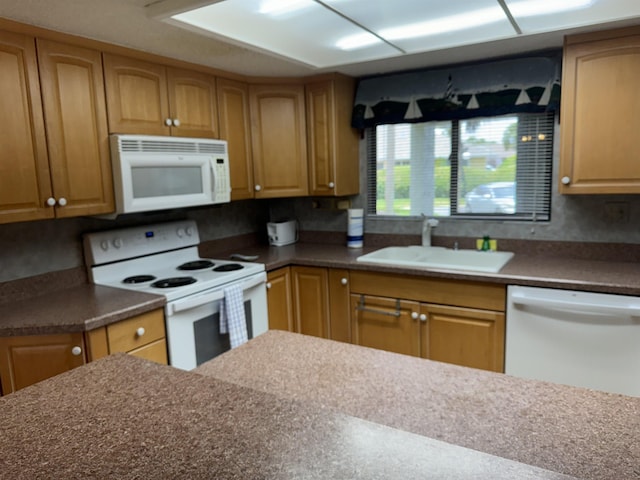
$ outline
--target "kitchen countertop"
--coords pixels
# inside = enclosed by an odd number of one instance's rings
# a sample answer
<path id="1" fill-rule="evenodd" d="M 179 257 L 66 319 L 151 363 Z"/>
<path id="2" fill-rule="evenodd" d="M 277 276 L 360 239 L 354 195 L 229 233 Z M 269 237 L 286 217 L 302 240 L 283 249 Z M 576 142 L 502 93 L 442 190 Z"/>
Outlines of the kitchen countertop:
<path id="1" fill-rule="evenodd" d="M 227 258 L 232 252 L 258 256 L 257 262 L 264 263 L 269 271 L 291 264 L 372 271 L 450 279 L 468 280 L 502 284 L 511 284 L 570 289 L 619 294 L 640 295 L 640 263 L 599 261 L 517 253 L 499 273 L 493 273 L 397 267 L 357 262 L 357 257 L 381 247 L 366 247 L 362 249 L 352 249 L 342 245 L 313 243 L 298 243 L 282 247 L 271 247 L 264 245 L 243 246 L 238 252 L 200 244 L 200 253 L 202 257 Z M 66 333 L 86 331 L 164 306 L 164 297 L 92 285 L 79 282 L 75 272 L 75 283 L 67 288 L 41 292 L 50 281 L 24 279 L 0 284 L 0 336 Z M 52 273 L 58 283 L 64 283 L 63 273 Z M 34 286 L 31 292 L 23 292 L 31 282 Z M 50 275 L 40 276 L 49 279 Z M 15 296 L 18 300 L 10 301 Z"/>
<path id="2" fill-rule="evenodd" d="M 535 382 L 284 332 L 268 332 L 246 344 L 211 361 L 191 373 L 122 354 L 104 358 L 1 398 L 0 475 L 4 478 L 106 478 L 327 479 L 331 478 L 394 479 L 433 478 L 562 479 L 574 474 L 586 479 L 640 479 L 638 437 L 640 399 Z"/>

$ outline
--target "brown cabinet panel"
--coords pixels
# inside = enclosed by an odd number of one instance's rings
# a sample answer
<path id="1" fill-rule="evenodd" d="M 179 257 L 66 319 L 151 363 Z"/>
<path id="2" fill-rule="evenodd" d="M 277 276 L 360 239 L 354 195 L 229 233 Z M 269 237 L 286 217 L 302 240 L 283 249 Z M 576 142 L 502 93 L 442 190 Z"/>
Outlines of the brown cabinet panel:
<path id="1" fill-rule="evenodd" d="M 640 193 L 640 169 L 637 160 L 640 156 L 640 145 L 637 141 L 637 133 L 640 128 L 640 91 L 637 86 L 640 75 L 640 28 L 611 31 L 609 39 L 604 32 L 567 37 L 564 50 L 561 113 L 560 194 L 609 194 Z"/>
<path id="2" fill-rule="evenodd" d="M 293 300 L 292 295 L 291 272 L 290 267 L 284 267 L 267 273 L 267 293 L 269 324 L 269 329 L 274 329 L 294 332 L 295 328 L 293 316 Z"/>
<path id="3" fill-rule="evenodd" d="M 338 341 L 351 342 L 351 327 L 350 314 L 351 316 L 349 281 L 349 271 L 344 269 L 328 269 L 329 281 L 329 290 L 330 310 L 329 314 L 330 330 L 330 338 Z"/>
<path id="4" fill-rule="evenodd" d="M 162 310 L 156 310 L 135 317 L 112 324 L 107 326 L 107 336 L 110 353 L 121 352 L 128 352 L 154 341 L 162 339 L 166 336 L 165 332 L 164 315 Z"/>
<path id="5" fill-rule="evenodd" d="M 193 71 L 170 68 L 167 70 L 168 76 L 169 108 L 174 124 L 171 129 L 173 135 L 200 138 L 217 138 L 218 134 L 217 123 L 217 101 L 215 77 Z M 177 119 L 179 124 L 175 125 Z"/>
<path id="6" fill-rule="evenodd" d="M 57 201 L 56 217 L 66 217 L 107 213 L 114 211 L 113 184 L 109 153 L 104 84 L 100 52 L 84 48 L 38 39 L 37 44 L 49 157 L 54 195 Z M 60 203 L 65 199 L 65 204 Z"/>
<path id="7" fill-rule="evenodd" d="M 84 364 L 85 360 L 83 337 L 82 332 L 73 334 L 43 335 L 0 338 L 0 376 L 3 394 L 10 393 Z"/>
<path id="8" fill-rule="evenodd" d="M 291 268 L 293 289 L 295 332 L 325 338 L 330 338 L 329 323 L 329 312 L 328 273 L 326 268 L 304 267 L 295 266 Z"/>
<path id="9" fill-rule="evenodd" d="M 0 176 L 3 180 L 0 190 L 0 223 L 5 223 L 50 218 L 54 217 L 54 210 L 45 204 L 52 193 L 48 161 L 35 46 L 35 40 L 31 37 L 0 31 L 0 111 L 4 112 L 0 140 Z"/>
<path id="10" fill-rule="evenodd" d="M 420 356 L 420 321 L 415 317 L 419 310 L 419 303 L 410 301 L 365 295 L 351 294 L 352 343 L 363 346 L 404 354 L 416 356 Z"/>
<path id="11" fill-rule="evenodd" d="M 249 93 L 247 84 L 225 79 L 217 79 L 218 110 L 220 129 L 220 137 L 227 141 L 230 165 L 231 195 L 232 200 L 248 199 L 254 197 L 253 161 L 252 157 L 250 127 Z"/>
<path id="12" fill-rule="evenodd" d="M 168 361 L 167 346 L 165 338 L 160 339 L 137 348 L 128 352 L 128 354 L 161 364 L 167 365 Z"/>
<path id="13" fill-rule="evenodd" d="M 422 351 L 422 356 L 434 360 L 476 368 L 500 372 L 504 372 L 504 351 L 505 317 L 504 313 L 435 305 L 422 305 L 422 313 L 426 313 L 426 321 L 423 326 Z"/>
<path id="14" fill-rule="evenodd" d="M 255 198 L 269 198 L 303 196 L 308 195 L 305 106 L 304 86 L 299 85 L 250 85 L 250 89 L 251 133 L 253 150 Z"/>
<path id="15" fill-rule="evenodd" d="M 109 130 L 112 133 L 163 135 L 170 135 L 170 125 L 165 124 L 170 118 L 167 91 L 167 84 L 166 71 L 164 66 L 116 55 L 104 53 L 103 57 L 105 76 Z"/>
<path id="16" fill-rule="evenodd" d="M 314 196 L 351 195 L 359 193 L 359 165 L 358 134 L 350 125 L 354 91 L 354 79 L 347 77 L 337 76 L 335 79 L 306 84 L 306 104 L 309 165 L 309 193 Z"/>

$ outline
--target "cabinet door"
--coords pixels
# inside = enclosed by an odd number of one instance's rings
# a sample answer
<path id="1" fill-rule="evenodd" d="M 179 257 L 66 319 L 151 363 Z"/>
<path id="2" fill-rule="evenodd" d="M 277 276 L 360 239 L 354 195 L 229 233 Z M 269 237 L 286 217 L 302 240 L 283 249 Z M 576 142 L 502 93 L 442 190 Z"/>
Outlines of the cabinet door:
<path id="1" fill-rule="evenodd" d="M 586 193 L 605 194 L 640 193 L 640 168 L 637 160 L 640 156 L 640 144 L 637 140 L 637 133 L 640 129 L 640 91 L 637 86 L 640 75 L 640 35 L 636 29 L 636 34 L 601 40 L 566 44 L 564 53 L 561 116 L 561 131 L 560 192 L 582 194 Z"/>
<path id="2" fill-rule="evenodd" d="M 0 111 L 4 113 L 1 121 L 2 135 L 0 135 L 0 176 L 2 183 L 0 190 L 0 223 L 5 223 L 50 218 L 54 216 L 54 210 L 46 205 L 46 201 L 51 195 L 51 189 L 42 109 L 34 39 L 26 36 L 0 31 Z"/>
<path id="3" fill-rule="evenodd" d="M 85 362 L 83 339 L 82 333 L 53 335 L 10 337 L 0 338 L 0 378 L 2 382 L 2 390 L 4 394 L 10 393 L 84 364 Z"/>
<path id="4" fill-rule="evenodd" d="M 420 356 L 420 322 L 418 318 L 419 306 L 418 302 L 366 295 L 351 294 L 351 336 L 353 344 L 414 356 Z"/>
<path id="5" fill-rule="evenodd" d="M 249 100 L 248 86 L 243 83 L 225 79 L 217 79 L 218 110 L 220 129 L 220 137 L 227 141 L 230 165 L 231 195 L 231 200 L 237 200 L 254 198 L 253 164 L 251 146 Z"/>
<path id="6" fill-rule="evenodd" d="M 251 129 L 253 150 L 255 193 L 255 198 L 270 198 L 304 196 L 308 194 L 304 87 L 300 85 L 250 85 L 250 93 Z"/>
<path id="7" fill-rule="evenodd" d="M 169 112 L 166 70 L 164 66 L 129 58 L 105 53 L 103 57 L 107 102 L 109 131 L 113 133 L 145 134 L 156 135 L 170 135 L 171 118 Z"/>
<path id="8" fill-rule="evenodd" d="M 423 305 L 422 313 L 426 314 L 426 322 L 423 322 L 422 341 L 422 350 L 421 355 L 425 358 L 470 367 L 500 372 L 504 372 L 504 332 L 505 318 L 504 313 L 466 308 L 432 305 Z"/>
<path id="9" fill-rule="evenodd" d="M 293 284 L 295 331 L 303 334 L 326 338 L 330 337 L 329 326 L 329 311 L 328 274 L 327 269 L 323 268 L 295 266 L 291 268 Z"/>
<path id="10" fill-rule="evenodd" d="M 351 326 L 349 282 L 349 271 L 342 269 L 328 269 L 329 279 L 329 289 L 330 311 L 329 315 L 330 327 L 330 338 L 338 341 L 351 342 Z"/>
<path id="11" fill-rule="evenodd" d="M 217 123 L 217 102 L 215 77 L 198 72 L 172 68 L 167 68 L 167 76 L 169 109 L 172 120 L 171 135 L 200 138 L 218 138 Z"/>
<path id="12" fill-rule="evenodd" d="M 38 39 L 37 46 L 49 157 L 54 196 L 57 202 L 56 217 L 66 217 L 107 213 L 114 211 L 113 185 L 108 140 L 108 134 L 101 54 L 94 50 Z"/>
<path id="13" fill-rule="evenodd" d="M 269 329 L 274 329 L 294 332 L 292 288 L 290 267 L 285 267 L 267 273 L 267 294 L 269 325 Z"/>
<path id="14" fill-rule="evenodd" d="M 357 133 L 350 126 L 351 112 L 353 104 L 353 79 L 346 78 L 339 80 L 330 80 L 306 85 L 306 99 L 307 131 L 309 162 L 309 187 L 311 195 L 350 195 L 359 193 L 359 158 Z"/>

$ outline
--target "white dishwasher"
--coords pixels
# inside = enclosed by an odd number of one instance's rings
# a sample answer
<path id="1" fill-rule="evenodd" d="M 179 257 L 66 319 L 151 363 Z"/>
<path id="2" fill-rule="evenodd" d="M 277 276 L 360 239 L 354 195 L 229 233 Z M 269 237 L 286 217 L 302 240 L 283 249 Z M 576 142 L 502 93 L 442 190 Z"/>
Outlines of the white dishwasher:
<path id="1" fill-rule="evenodd" d="M 515 286 L 508 286 L 506 332 L 505 373 L 519 377 L 549 381 L 558 383 L 635 396 L 640 396 L 640 297 Z"/>

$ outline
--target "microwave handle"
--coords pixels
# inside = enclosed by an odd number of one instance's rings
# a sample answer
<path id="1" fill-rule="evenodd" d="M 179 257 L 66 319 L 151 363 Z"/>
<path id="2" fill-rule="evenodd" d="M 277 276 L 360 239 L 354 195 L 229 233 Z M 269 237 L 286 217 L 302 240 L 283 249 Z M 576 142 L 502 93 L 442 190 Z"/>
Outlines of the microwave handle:
<path id="1" fill-rule="evenodd" d="M 168 304 L 169 315 L 184 311 L 210 303 L 222 300 L 224 297 L 224 290 L 220 289 L 215 291 L 175 301 Z M 266 274 L 261 274 L 244 282 L 242 285 L 243 292 L 261 284 L 266 284 Z"/>
<path id="2" fill-rule="evenodd" d="M 212 196 L 214 199 L 216 194 L 217 178 L 217 174 L 215 166 L 216 166 L 214 157 L 210 159 L 211 181 L 211 188 Z"/>

